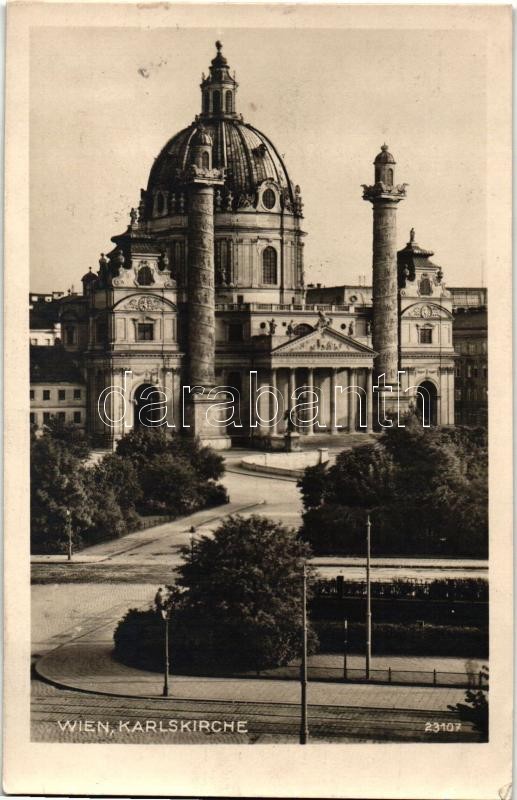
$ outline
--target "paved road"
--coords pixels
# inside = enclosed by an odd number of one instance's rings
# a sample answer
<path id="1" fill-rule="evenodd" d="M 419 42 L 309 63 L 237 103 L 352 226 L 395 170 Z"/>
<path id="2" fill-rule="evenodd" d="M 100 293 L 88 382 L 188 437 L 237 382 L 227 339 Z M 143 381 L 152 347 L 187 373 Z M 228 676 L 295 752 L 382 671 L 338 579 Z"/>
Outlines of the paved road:
<path id="1" fill-rule="evenodd" d="M 40 682 L 34 682 L 31 708 L 33 741 L 166 744 L 224 743 L 229 744 L 258 743 L 294 743 L 298 741 L 300 716 L 299 706 L 294 703 L 279 703 L 220 701 L 189 701 L 162 699 L 125 699 L 60 690 Z M 372 742 L 393 741 L 460 742 L 479 741 L 479 736 L 468 723 L 460 723 L 454 713 L 443 711 L 423 711 L 416 709 L 394 709 L 311 705 L 308 714 L 310 740 L 317 742 Z M 205 721 L 204 730 L 195 730 L 193 721 Z M 221 722 L 226 723 L 227 733 L 220 733 Z M 206 730 L 207 722 L 214 730 Z"/>

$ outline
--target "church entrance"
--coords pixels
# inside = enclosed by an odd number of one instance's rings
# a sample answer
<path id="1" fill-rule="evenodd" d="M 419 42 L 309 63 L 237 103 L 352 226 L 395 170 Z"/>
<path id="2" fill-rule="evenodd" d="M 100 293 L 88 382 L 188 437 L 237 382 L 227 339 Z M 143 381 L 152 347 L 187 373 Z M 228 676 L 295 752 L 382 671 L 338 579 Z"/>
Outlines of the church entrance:
<path id="1" fill-rule="evenodd" d="M 436 426 L 438 417 L 437 411 L 438 409 L 438 398 L 436 386 L 430 381 L 424 381 L 419 386 L 417 390 L 417 410 L 425 425 Z"/>
<path id="2" fill-rule="evenodd" d="M 155 386 L 148 384 L 143 384 L 137 388 L 135 395 L 134 428 L 139 429 L 147 427 L 157 427 L 165 424 L 166 410 L 163 397 Z"/>

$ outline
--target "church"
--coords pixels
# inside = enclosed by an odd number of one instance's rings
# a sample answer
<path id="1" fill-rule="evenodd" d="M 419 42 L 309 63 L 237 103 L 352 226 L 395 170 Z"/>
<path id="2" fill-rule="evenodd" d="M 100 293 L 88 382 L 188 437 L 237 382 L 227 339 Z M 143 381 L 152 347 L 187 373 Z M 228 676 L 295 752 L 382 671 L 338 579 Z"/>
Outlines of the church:
<path id="1" fill-rule="evenodd" d="M 300 186 L 292 178 L 274 142 L 238 114 L 237 85 L 219 41 L 207 76 L 202 75 L 200 109 L 191 124 L 172 136 L 154 161 L 147 184 L 130 214 L 127 230 L 112 237 L 113 247 L 101 255 L 98 269 L 82 276 L 83 295 L 70 294 L 51 301 L 58 309 L 59 335 L 51 346 L 63 369 L 58 370 L 62 396 L 67 397 L 66 362 L 74 365 L 73 395 L 85 404 L 82 422 L 98 446 L 112 447 L 121 436 L 142 424 L 163 424 L 199 437 L 205 443 L 222 450 L 240 442 L 274 449 L 283 447 L 285 432 L 294 425 L 302 437 L 374 430 L 378 425 L 377 406 L 382 395 L 390 412 L 397 396 L 405 409 L 411 403 L 423 405 L 431 424 L 454 425 L 455 355 L 453 340 L 453 293 L 446 288 L 442 269 L 431 261 L 433 253 L 419 246 L 412 230 L 405 248 L 396 252 L 396 206 L 406 199 L 406 184 L 395 183 L 396 160 L 384 143 L 374 160 L 373 183 L 363 185 L 363 199 L 371 205 L 373 217 L 372 287 L 368 291 L 334 287 L 305 286 L 303 201 Z M 31 383 L 31 410 L 35 424 L 43 402 L 35 395 L 46 380 L 44 358 Z M 43 348 L 30 348 L 36 364 Z M 373 392 L 381 375 L 385 389 Z M 305 406 L 304 413 L 293 414 L 294 406 Z M 81 421 L 78 405 L 73 421 Z"/>

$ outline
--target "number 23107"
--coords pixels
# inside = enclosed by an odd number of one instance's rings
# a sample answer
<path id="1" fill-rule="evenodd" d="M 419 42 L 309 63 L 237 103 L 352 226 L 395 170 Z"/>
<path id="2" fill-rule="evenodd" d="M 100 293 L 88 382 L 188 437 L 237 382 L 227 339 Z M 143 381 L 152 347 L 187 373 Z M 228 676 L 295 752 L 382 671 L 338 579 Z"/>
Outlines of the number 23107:
<path id="1" fill-rule="evenodd" d="M 456 732 L 461 730 L 462 724 L 461 722 L 425 722 L 425 732 L 433 733 L 446 732 Z"/>

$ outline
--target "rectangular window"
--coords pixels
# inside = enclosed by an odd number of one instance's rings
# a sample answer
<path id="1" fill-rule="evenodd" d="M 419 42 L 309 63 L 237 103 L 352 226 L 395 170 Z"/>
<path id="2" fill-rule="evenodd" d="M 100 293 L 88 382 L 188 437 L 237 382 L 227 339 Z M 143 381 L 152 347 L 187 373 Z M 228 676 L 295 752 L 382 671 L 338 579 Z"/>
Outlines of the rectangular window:
<path id="1" fill-rule="evenodd" d="M 48 424 L 50 422 L 50 418 L 51 416 L 49 412 L 43 412 L 43 422 L 44 424 Z"/>
<path id="2" fill-rule="evenodd" d="M 75 342 L 75 328 L 72 326 L 67 326 L 65 329 L 65 340 L 67 345 L 73 345 Z"/>
<path id="3" fill-rule="evenodd" d="M 49 401 L 50 399 L 50 390 L 43 390 L 43 400 L 45 401 Z"/>
<path id="4" fill-rule="evenodd" d="M 457 378 L 461 377 L 461 369 L 458 365 L 455 369 L 455 375 Z"/>
<path id="5" fill-rule="evenodd" d="M 461 400 L 462 394 L 461 390 L 460 389 L 456 389 L 456 393 L 455 391 L 456 396 L 456 400 Z"/>
<path id="6" fill-rule="evenodd" d="M 74 389 L 74 399 L 81 399 L 81 390 L 79 389 Z"/>
<path id="7" fill-rule="evenodd" d="M 58 412 L 57 416 L 60 422 L 65 422 L 66 418 L 66 416 L 65 412 Z"/>
<path id="8" fill-rule="evenodd" d="M 486 379 L 487 377 L 487 367 L 485 367 L 487 366 L 483 367 L 483 378 Z"/>
<path id="9" fill-rule="evenodd" d="M 154 340 L 154 323 L 138 323 L 137 328 L 137 341 L 150 341 Z"/>
<path id="10" fill-rule="evenodd" d="M 35 396 L 35 394 L 34 390 L 31 389 L 30 392 L 30 399 L 33 400 Z"/>
<path id="11" fill-rule="evenodd" d="M 74 412 L 73 419 L 74 423 L 81 423 L 81 413 L 80 411 L 78 412 Z"/>
<path id="12" fill-rule="evenodd" d="M 470 378 L 472 377 L 472 367 L 473 366 L 469 365 L 467 367 L 467 377 Z"/>
<path id="13" fill-rule="evenodd" d="M 478 369 L 477 367 L 473 367 L 472 373 L 473 371 L 473 377 L 476 378 L 478 377 Z"/>
<path id="14" fill-rule="evenodd" d="M 64 401 L 66 398 L 66 391 L 62 389 L 59 389 L 58 392 L 58 397 L 59 401 Z"/>
<path id="15" fill-rule="evenodd" d="M 31 412 L 30 412 L 30 424 L 36 424 L 36 420 L 35 413 Z"/>
<path id="16" fill-rule="evenodd" d="M 425 344 L 431 344 L 432 342 L 432 329 L 430 328 L 424 328 L 420 330 L 420 343 Z"/>
<path id="17" fill-rule="evenodd" d="M 241 323 L 230 323 L 228 326 L 228 341 L 234 343 L 243 342 L 243 327 Z"/>

